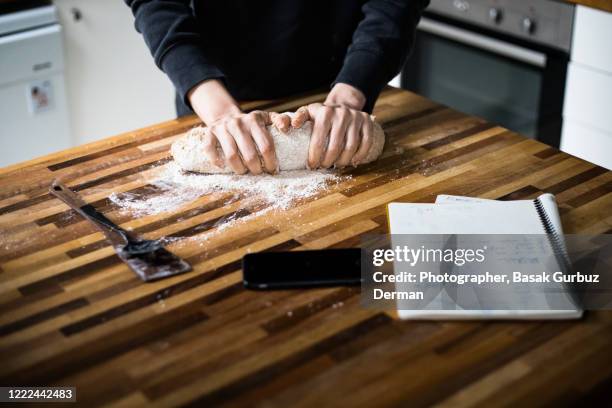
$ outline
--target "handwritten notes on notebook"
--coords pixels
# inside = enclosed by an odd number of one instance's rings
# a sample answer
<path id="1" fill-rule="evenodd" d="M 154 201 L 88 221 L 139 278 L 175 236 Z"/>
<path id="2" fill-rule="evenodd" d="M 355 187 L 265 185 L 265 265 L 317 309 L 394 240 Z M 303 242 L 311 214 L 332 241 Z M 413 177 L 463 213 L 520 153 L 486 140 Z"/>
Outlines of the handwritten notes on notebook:
<path id="1" fill-rule="evenodd" d="M 419 234 L 423 235 L 446 234 L 512 234 L 537 235 L 553 234 L 562 240 L 562 227 L 554 196 L 545 193 L 535 200 L 499 201 L 457 196 L 439 195 L 435 204 L 409 203 L 390 203 L 388 207 L 389 223 L 392 240 L 399 240 L 398 234 Z M 448 299 L 444 299 L 442 294 L 431 303 L 431 308 L 424 310 L 405 310 L 398 302 L 398 315 L 403 319 L 569 319 L 582 317 L 582 311 L 570 302 L 560 302 L 564 307 L 553 310 L 546 308 L 538 309 L 538 305 L 549 305 L 549 294 L 533 292 L 527 293 L 509 293 L 508 296 L 520 296 L 521 299 L 509 299 L 529 303 L 530 307 L 524 310 L 469 310 L 459 307 L 454 310 L 441 307 L 442 303 L 448 304 Z M 528 262 L 525 254 L 539 253 L 531 248 L 522 248 L 514 243 L 500 244 L 502 238 L 498 236 L 495 255 L 519 264 Z M 546 244 L 546 240 L 540 240 L 536 245 Z M 396 283 L 400 286 L 409 286 L 409 283 Z M 407 290 L 410 288 L 402 287 L 397 290 Z"/>

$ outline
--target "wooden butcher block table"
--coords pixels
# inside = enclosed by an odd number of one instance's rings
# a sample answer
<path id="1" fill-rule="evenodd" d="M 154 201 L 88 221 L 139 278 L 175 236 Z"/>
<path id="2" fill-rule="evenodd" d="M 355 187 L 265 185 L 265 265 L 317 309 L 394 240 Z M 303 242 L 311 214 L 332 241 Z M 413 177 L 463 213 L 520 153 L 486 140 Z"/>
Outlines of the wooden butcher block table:
<path id="1" fill-rule="evenodd" d="M 387 232 L 385 207 L 391 201 L 432 202 L 439 193 L 498 199 L 527 199 L 549 191 L 557 196 L 566 233 L 610 233 L 612 224 L 612 172 L 405 91 L 386 89 L 379 100 L 374 113 L 389 137 L 383 158 L 365 167 L 343 171 L 352 176 L 285 211 L 272 211 L 239 224 L 203 242 L 196 237 L 215 228 L 215 220 L 232 213 L 234 207 L 213 205 L 205 199 L 182 212 L 127 218 L 108 198 L 112 192 L 147 192 L 145 173 L 169 161 L 168 147 L 176 137 L 199 122 L 193 117 L 171 121 L 0 170 L 0 385 L 76 386 L 78 401 L 84 405 L 215 405 L 316 406 L 465 404 L 487 406 L 609 400 L 612 389 L 612 312 L 588 312 L 581 321 L 491 322 L 414 322 L 398 320 L 394 313 L 360 308 L 358 288 L 257 292 L 242 288 L 240 261 L 246 252 L 359 246 L 361 234 Z M 168 247 L 195 266 L 193 272 L 152 283 L 143 283 L 116 257 L 99 232 L 47 193 L 50 181 L 59 176 L 110 218 L 149 237 L 182 236 Z M 323 93 L 281 100 L 246 104 L 245 109 L 292 110 L 305 103 L 323 99 Z"/>

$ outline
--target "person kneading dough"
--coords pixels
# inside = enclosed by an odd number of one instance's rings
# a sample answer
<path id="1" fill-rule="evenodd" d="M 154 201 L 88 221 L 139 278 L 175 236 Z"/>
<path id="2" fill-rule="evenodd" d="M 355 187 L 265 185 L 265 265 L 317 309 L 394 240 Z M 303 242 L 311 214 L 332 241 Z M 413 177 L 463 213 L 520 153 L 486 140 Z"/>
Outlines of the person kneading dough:
<path id="1" fill-rule="evenodd" d="M 192 131 L 172 147 L 173 156 L 185 169 L 208 172 L 274 173 L 280 170 L 354 166 L 374 160 L 381 152 L 385 136 L 370 115 L 380 92 L 402 68 L 413 44 L 417 23 L 429 0 L 357 0 L 333 2 L 333 7 L 327 0 L 270 0 L 265 2 L 214 0 L 207 1 L 177 0 L 124 0 L 135 16 L 135 28 L 142 33 L 158 67 L 166 73 L 175 86 L 178 116 L 196 113 L 206 126 Z M 324 101 L 303 106 L 291 115 L 259 111 L 243 113 L 237 101 L 282 98 L 322 88 L 331 88 Z"/>
<path id="2" fill-rule="evenodd" d="M 264 120 L 268 132 L 272 137 L 278 165 L 277 171 L 308 169 L 308 156 L 313 127 L 310 117 L 302 111 L 294 113 L 287 112 L 282 114 L 272 113 L 267 117 L 265 112 L 260 113 L 269 120 Z M 212 144 L 208 128 L 200 126 L 192 129 L 172 144 L 171 151 L 173 157 L 182 170 L 203 173 L 228 173 L 232 171 L 225 163 L 222 150 Z M 372 132 L 366 136 L 372 138 L 372 143 L 362 143 L 363 151 L 357 154 L 364 157 L 359 161 L 365 164 L 377 159 L 382 152 L 385 141 L 385 135 L 380 125 L 374 121 Z M 214 154 L 202 154 L 209 149 L 218 149 Z M 219 158 L 217 162 L 212 162 L 207 159 L 213 155 Z"/>

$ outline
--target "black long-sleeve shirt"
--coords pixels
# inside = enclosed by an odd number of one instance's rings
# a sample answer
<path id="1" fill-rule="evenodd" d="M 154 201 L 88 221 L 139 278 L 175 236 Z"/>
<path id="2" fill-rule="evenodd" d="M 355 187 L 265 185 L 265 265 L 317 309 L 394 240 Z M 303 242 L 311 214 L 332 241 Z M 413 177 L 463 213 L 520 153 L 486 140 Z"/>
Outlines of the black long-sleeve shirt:
<path id="1" fill-rule="evenodd" d="M 223 80 L 231 94 L 238 100 L 276 98 L 340 82 L 350 84 L 363 92 L 367 99 L 364 111 L 371 111 L 378 95 L 387 82 L 400 71 L 412 46 L 416 25 L 429 0 L 162 0 L 125 0 L 136 18 L 135 27 L 142 34 L 158 66 L 169 76 L 177 91 L 180 105 L 179 112 L 187 111 L 187 92 L 202 80 L 215 78 Z"/>

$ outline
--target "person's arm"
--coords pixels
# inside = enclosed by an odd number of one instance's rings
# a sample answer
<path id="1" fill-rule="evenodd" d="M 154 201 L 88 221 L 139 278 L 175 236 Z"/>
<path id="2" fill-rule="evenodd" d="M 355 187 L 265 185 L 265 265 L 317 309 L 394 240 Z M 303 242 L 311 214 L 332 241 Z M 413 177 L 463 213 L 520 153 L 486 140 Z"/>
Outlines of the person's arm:
<path id="1" fill-rule="evenodd" d="M 314 121 L 313 133 L 309 149 L 309 164 L 310 168 L 336 166 L 343 167 L 349 164 L 357 165 L 366 157 L 373 141 L 372 131 L 373 123 L 369 114 L 372 110 L 380 92 L 384 87 L 402 68 L 413 44 L 417 24 L 423 10 L 428 4 L 430 0 L 369 0 L 362 8 L 364 16 L 353 34 L 352 42 L 347 51 L 342 68 L 333 84 L 332 89 L 323 104 L 315 104 L 308 106 L 309 115 Z"/>
<path id="2" fill-rule="evenodd" d="M 353 34 L 352 42 L 348 49 L 342 68 L 335 80 L 334 85 L 340 83 L 348 84 L 359 90 L 364 94 L 366 101 L 362 111 L 371 112 L 379 94 L 384 87 L 402 68 L 412 48 L 417 25 L 423 10 L 429 4 L 429 0 L 369 0 L 362 7 L 364 17 Z"/>
<path id="3" fill-rule="evenodd" d="M 156 65 L 165 72 L 173 83 L 178 93 L 189 107 L 188 93 L 193 87 L 204 80 L 216 78 L 223 79 L 224 74 L 205 54 L 201 47 L 201 39 L 189 0 L 125 0 L 126 4 L 130 7 L 135 18 L 135 28 L 143 35 L 144 39 L 154 58 Z"/>
<path id="4" fill-rule="evenodd" d="M 209 160 L 219 166 L 224 165 L 217 151 L 217 145 L 221 146 L 228 166 L 236 173 L 244 173 L 248 170 L 257 174 L 263 170 L 259 155 L 261 153 L 264 169 L 270 172 L 276 171 L 277 163 L 272 140 L 264 125 L 270 121 L 267 114 L 263 112 L 244 114 L 223 84 L 224 74 L 206 54 L 206 50 L 202 49 L 202 41 L 189 0 L 124 0 L 135 16 L 135 27 L 143 36 L 151 52 L 158 67 L 167 74 L 185 104 L 193 109 L 208 127 L 205 154 Z"/>

